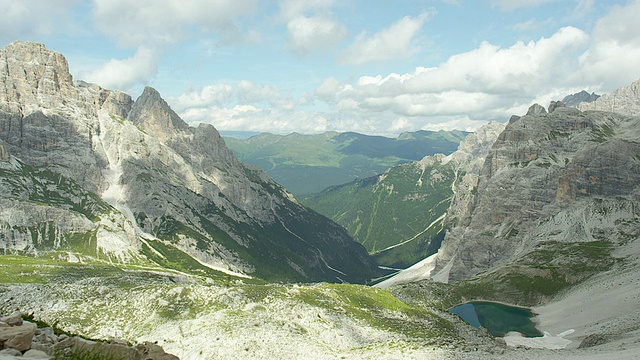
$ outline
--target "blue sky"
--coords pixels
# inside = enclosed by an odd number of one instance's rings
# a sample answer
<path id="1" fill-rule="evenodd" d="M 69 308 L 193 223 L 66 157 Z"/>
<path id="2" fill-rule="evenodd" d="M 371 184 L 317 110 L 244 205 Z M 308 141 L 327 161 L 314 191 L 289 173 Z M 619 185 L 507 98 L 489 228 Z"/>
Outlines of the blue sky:
<path id="1" fill-rule="evenodd" d="M 283 0 L 279 1 L 239 0 L 2 0 L 4 11 L 0 15 L 0 44 L 18 40 L 38 41 L 66 56 L 74 79 L 93 82 L 110 89 L 120 89 L 137 98 L 146 84 L 155 88 L 188 123 L 210 122 L 220 130 L 316 133 L 333 130 L 388 135 L 421 129 L 474 129 L 490 120 L 505 121 L 513 114 L 523 114 L 534 101 L 544 105 L 583 89 L 604 94 L 640 78 L 640 0 L 400 0 Z"/>

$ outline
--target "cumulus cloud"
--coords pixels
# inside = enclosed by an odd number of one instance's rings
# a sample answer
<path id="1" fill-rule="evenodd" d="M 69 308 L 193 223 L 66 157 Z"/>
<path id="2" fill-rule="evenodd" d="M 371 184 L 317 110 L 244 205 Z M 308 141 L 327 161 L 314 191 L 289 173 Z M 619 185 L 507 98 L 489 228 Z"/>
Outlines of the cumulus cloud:
<path id="1" fill-rule="evenodd" d="M 623 6 L 614 7 L 596 23 L 592 34 L 571 26 L 559 29 L 550 36 L 527 42 L 517 42 L 510 46 L 500 46 L 484 41 L 474 49 L 454 55 L 436 67 L 416 67 L 413 72 L 359 77 L 353 80 L 328 77 L 313 92 L 305 94 L 303 101 L 294 101 L 291 107 L 269 105 L 285 100 L 276 87 L 246 82 L 233 85 L 232 103 L 224 106 L 212 101 L 198 107 L 186 107 L 182 113 L 189 122 L 209 122 L 223 130 L 242 130 L 286 132 L 357 131 L 370 134 L 391 135 L 418 129 L 438 130 L 462 129 L 471 131 L 491 120 L 506 121 L 513 114 L 522 115 L 533 102 L 544 105 L 585 88 L 590 91 L 610 91 L 639 77 L 637 66 L 640 60 L 640 24 L 634 15 L 640 13 L 640 0 L 634 0 Z M 327 5 L 331 1 L 316 1 L 314 10 Z M 375 38 L 378 34 L 362 37 L 362 43 Z M 583 6 L 589 7 L 591 1 L 580 1 Z M 308 11 L 296 9 L 297 13 Z"/>
<path id="2" fill-rule="evenodd" d="M 343 24 L 336 20 L 331 10 L 333 4 L 333 0 L 311 0 L 307 1 L 289 0 L 285 0 L 280 2 L 280 11 L 282 19 L 287 25 L 287 32 L 288 38 L 287 49 L 303 56 L 318 50 L 329 48 L 345 40 L 348 35 L 348 30 Z"/>
<path id="3" fill-rule="evenodd" d="M 300 54 L 305 55 L 314 51 L 330 47 L 343 41 L 347 37 L 348 32 L 345 26 L 332 19 L 321 16 L 310 17 L 302 16 L 298 16 L 288 21 L 287 25 L 288 37 L 288 48 L 293 51 Z"/>
<path id="4" fill-rule="evenodd" d="M 214 105 L 222 105 L 230 103 L 233 99 L 235 91 L 230 85 L 224 84 L 205 85 L 200 91 L 192 91 L 181 95 L 173 100 L 177 111 L 179 111 L 190 108 L 199 108 Z"/>
<path id="5" fill-rule="evenodd" d="M 234 38 L 240 38 L 239 19 L 253 12 L 256 7 L 256 0 L 164 0 L 160 2 L 153 0 L 138 0 L 133 2 L 128 0 L 93 0 L 92 14 L 95 27 L 107 37 L 112 39 L 121 47 L 137 49 L 136 54 L 129 59 L 112 59 L 96 69 L 82 75 L 88 80 L 97 82 L 104 86 L 122 89 L 127 89 L 133 86 L 148 83 L 157 72 L 157 59 L 168 46 L 183 41 L 195 32 L 208 35 L 217 35 L 218 42 L 226 42 Z M 247 31 L 247 37 L 253 39 L 257 36 L 255 32 Z M 210 94 L 204 93 L 199 101 L 205 101 Z"/>
<path id="6" fill-rule="evenodd" d="M 27 40 L 25 37 L 48 35 L 52 35 L 62 28 L 67 28 L 74 25 L 70 19 L 73 6 L 77 4 L 79 0 L 52 0 L 43 2 L 38 0 L 5 0 L 2 4 L 2 11 L 0 11 L 0 39 L 6 42 L 17 40 Z"/>
<path id="7" fill-rule="evenodd" d="M 236 105 L 229 108 L 216 106 L 204 108 L 190 109 L 179 115 L 187 122 L 194 125 L 203 122 L 213 124 L 216 128 L 232 131 L 249 131 L 285 133 L 297 132 L 308 133 L 315 133 L 324 132 L 335 128 L 326 117 L 326 114 L 311 112 L 298 112 L 286 111 L 279 109 L 271 109 L 263 108 L 251 105 Z"/>
<path id="8" fill-rule="evenodd" d="M 637 14 L 640 14 L 640 0 L 635 0 L 624 6 L 616 6 L 605 16 L 598 21 L 592 35 L 591 44 L 585 53 L 579 58 L 581 70 L 579 74 L 580 79 L 592 82 L 600 82 L 604 88 L 612 89 L 626 84 L 629 80 L 629 75 L 640 77 L 638 66 L 640 62 L 640 25 Z"/>
<path id="9" fill-rule="evenodd" d="M 132 57 L 125 59 L 112 59 L 97 69 L 87 73 L 81 73 L 79 77 L 88 81 L 99 84 L 104 87 L 114 89 L 127 90 L 136 85 L 147 83 L 157 72 L 156 55 L 153 50 L 146 48 L 139 48 Z"/>
<path id="10" fill-rule="evenodd" d="M 268 106 L 273 108 L 285 110 L 294 108 L 295 103 L 293 100 L 282 95 L 279 89 L 272 85 L 265 85 L 245 80 L 242 80 L 234 85 L 222 84 L 215 84 L 205 86 L 199 90 L 191 91 L 176 97 L 170 99 L 173 108 L 179 112 L 184 112 L 191 111 L 191 114 L 196 114 L 198 109 L 239 106 L 244 106 L 248 105 L 253 106 Z"/>
<path id="11" fill-rule="evenodd" d="M 419 48 L 416 42 L 419 32 L 430 16 L 428 13 L 423 13 L 417 17 L 412 17 L 406 16 L 377 33 L 369 35 L 365 32 L 360 33 L 355 40 L 345 51 L 339 58 L 340 62 L 345 64 L 358 65 L 370 62 L 407 58 L 413 55 Z"/>
<path id="12" fill-rule="evenodd" d="M 379 76 L 363 76 L 352 85 L 343 85 L 341 88 L 335 79 L 327 79 L 316 91 L 320 99 L 329 99 L 333 96 L 339 100 L 349 99 L 357 104 L 357 108 L 368 111 L 390 111 L 403 116 L 424 116 L 453 115 L 466 112 L 478 114 L 497 108 L 509 108 L 521 98 L 530 99 L 545 91 L 578 65 L 576 57 L 566 56 L 584 45 L 588 37 L 582 30 L 571 27 L 561 29 L 549 38 L 545 38 L 527 43 L 519 42 L 508 48 L 504 48 L 484 42 L 476 49 L 450 57 L 445 63 L 433 68 L 418 67 L 412 74 L 390 74 L 385 77 Z"/>
<path id="13" fill-rule="evenodd" d="M 267 110 L 257 104 L 276 103 L 281 96 L 276 88 L 247 82 L 238 83 L 235 89 L 238 106 L 224 108 L 213 105 L 205 108 L 185 110 L 184 114 L 192 122 L 204 121 L 226 130 L 233 130 L 318 132 L 326 130 L 351 131 L 387 135 L 419 129 L 459 129 L 472 130 L 491 120 L 505 121 L 513 114 L 524 114 L 529 105 L 537 101 L 545 104 L 554 98 L 550 94 L 561 97 L 576 90 L 571 87 L 569 76 L 578 66 L 577 56 L 586 45 L 589 36 L 578 28 L 564 27 L 550 37 L 526 43 L 520 42 L 505 48 L 485 42 L 475 49 L 453 56 L 435 68 L 418 67 L 412 73 L 363 76 L 352 82 L 344 82 L 334 78 L 327 78 L 318 86 L 313 95 L 330 107 L 326 112 L 302 111 L 294 107 L 272 107 Z"/>
<path id="14" fill-rule="evenodd" d="M 160 45 L 177 42 L 185 37 L 188 31 L 193 29 L 205 32 L 215 32 L 224 36 L 237 31 L 237 19 L 254 11 L 256 6 L 256 0 L 165 0 L 160 3 L 155 0 L 138 0 L 133 2 L 128 0 L 94 0 L 94 8 L 93 15 L 96 27 L 107 36 L 116 40 L 121 46 L 130 47 Z"/>

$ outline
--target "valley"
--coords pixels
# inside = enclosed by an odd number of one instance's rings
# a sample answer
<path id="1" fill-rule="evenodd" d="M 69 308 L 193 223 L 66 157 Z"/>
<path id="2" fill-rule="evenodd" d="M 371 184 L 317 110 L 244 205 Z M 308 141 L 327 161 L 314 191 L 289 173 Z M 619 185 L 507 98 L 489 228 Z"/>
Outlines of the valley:
<path id="1" fill-rule="evenodd" d="M 264 134 L 240 141 L 222 138 L 214 126 L 204 123 L 190 127 L 153 88 L 146 87 L 136 101 L 123 92 L 72 79 L 65 56 L 37 43 L 14 42 L 0 50 L 0 314 L 17 310 L 69 332 L 94 339 L 118 339 L 132 343 L 150 341 L 182 359 L 279 358 L 587 359 L 632 358 L 640 351 L 640 213 L 640 130 L 638 82 L 575 108 L 553 101 L 547 109 L 535 103 L 524 116 L 513 116 L 505 123 L 491 122 L 471 132 L 414 132 L 392 139 L 352 133 L 283 136 Z M 448 310 L 473 301 L 490 301 L 531 309 L 538 337 L 526 337 L 516 333 L 493 335 L 470 326 Z M 292 192 L 259 167 L 242 162 L 243 156 L 282 172 L 316 174 L 308 168 L 315 167 L 328 176 Z M 326 179 L 341 181 L 326 188 Z M 601 110 L 616 104 L 615 112 Z"/>

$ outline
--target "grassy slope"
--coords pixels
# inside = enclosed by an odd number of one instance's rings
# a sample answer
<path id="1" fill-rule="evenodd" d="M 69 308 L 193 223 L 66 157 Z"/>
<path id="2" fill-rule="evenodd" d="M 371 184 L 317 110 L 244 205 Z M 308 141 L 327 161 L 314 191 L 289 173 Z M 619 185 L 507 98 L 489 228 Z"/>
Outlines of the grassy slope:
<path id="1" fill-rule="evenodd" d="M 391 168 L 380 180 L 376 177 L 353 182 L 340 186 L 330 188 L 320 193 L 299 198 L 302 203 L 330 218 L 346 228 L 350 234 L 372 254 L 381 265 L 396 267 L 406 267 L 434 253 L 438 247 L 437 239 L 441 239 L 442 223 L 438 222 L 429 228 L 432 223 L 445 213 L 448 208 L 452 194 L 451 185 L 455 175 L 451 166 L 437 163 L 422 170 L 416 162 Z M 384 250 L 404 242 L 404 245 L 392 249 Z M 432 244 L 435 238 L 437 243 Z"/>
<path id="2" fill-rule="evenodd" d="M 0 312 L 18 309 L 38 319 L 57 324 L 60 329 L 103 340 L 114 335 L 125 340 L 135 342 L 150 338 L 160 340 L 165 350 L 178 354 L 201 348 L 206 351 L 195 357 L 226 358 L 224 351 L 229 351 L 237 355 L 239 351 L 252 351 L 247 354 L 271 351 L 271 357 L 281 353 L 290 354 L 296 350 L 326 353 L 332 357 L 342 353 L 375 351 L 378 347 L 396 351 L 437 346 L 454 346 L 459 349 L 468 347 L 460 331 L 460 323 L 447 314 L 403 302 L 384 290 L 364 286 L 343 284 L 283 285 L 249 283 L 239 280 L 223 282 L 184 277 L 180 282 L 173 282 L 176 274 L 151 272 L 141 269 L 122 270 L 105 265 L 67 264 L 59 260 L 0 256 L 0 267 L 15 269 L 10 276 L 0 278 Z M 198 342 L 214 340 L 219 346 L 197 347 Z M 255 340 L 261 345 L 256 348 L 248 343 Z"/>

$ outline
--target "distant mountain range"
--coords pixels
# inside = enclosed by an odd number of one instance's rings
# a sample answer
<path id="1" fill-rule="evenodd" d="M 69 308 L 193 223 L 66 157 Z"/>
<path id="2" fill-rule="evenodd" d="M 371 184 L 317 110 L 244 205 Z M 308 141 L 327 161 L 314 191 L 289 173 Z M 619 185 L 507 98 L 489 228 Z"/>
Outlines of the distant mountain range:
<path id="1" fill-rule="evenodd" d="M 277 182 L 296 195 L 308 194 L 321 191 L 327 187 L 346 183 L 358 179 L 362 179 L 382 173 L 390 167 L 403 163 L 419 160 L 425 156 L 440 153 L 448 154 L 456 150 L 459 143 L 469 133 L 462 131 L 418 131 L 404 133 L 395 139 L 379 136 L 372 136 L 351 132 L 342 133 L 330 132 L 314 135 L 304 135 L 295 133 L 287 135 L 262 134 L 245 139 L 225 137 L 225 142 L 235 153 L 241 161 L 258 166 Z"/>
<path id="2" fill-rule="evenodd" d="M 596 100 L 601 96 L 592 92 L 590 95 L 587 91 L 583 90 L 577 93 L 565 96 L 561 101 L 567 106 L 572 107 L 577 107 L 580 103 L 584 102 L 588 103 Z"/>

